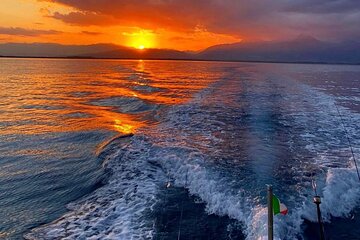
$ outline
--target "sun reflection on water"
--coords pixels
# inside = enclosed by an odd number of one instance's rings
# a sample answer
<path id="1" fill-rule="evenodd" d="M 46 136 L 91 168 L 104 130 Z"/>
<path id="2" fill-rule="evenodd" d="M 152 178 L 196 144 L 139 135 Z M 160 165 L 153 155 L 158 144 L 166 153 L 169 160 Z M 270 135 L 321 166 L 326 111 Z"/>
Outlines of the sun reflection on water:
<path id="1" fill-rule="evenodd" d="M 125 134 L 133 133 L 134 131 L 135 126 L 128 124 L 124 123 L 120 120 L 119 119 L 115 119 L 114 128 L 118 131 Z"/>
<path id="2" fill-rule="evenodd" d="M 118 106 L 111 102 L 113 97 L 121 98 L 138 99 L 139 101 L 131 104 L 143 104 L 152 106 L 181 104 L 189 100 L 193 94 L 206 86 L 217 76 L 209 71 L 209 63 L 190 64 L 186 62 L 166 61 L 146 61 L 142 60 L 122 61 L 114 60 L 110 61 L 96 60 L 57 60 L 29 59 L 23 60 L 3 59 L 1 66 L 2 73 L 0 80 L 0 88 L 8 90 L 1 93 L 2 101 L 0 119 L 0 134 L 39 134 L 51 132 L 67 132 L 106 128 L 126 133 L 132 132 L 152 122 L 148 119 L 150 115 L 137 112 L 122 111 L 123 105 L 128 103 L 122 103 Z M 102 100 L 101 105 L 92 102 Z M 23 70 L 31 65 L 32 69 Z"/>

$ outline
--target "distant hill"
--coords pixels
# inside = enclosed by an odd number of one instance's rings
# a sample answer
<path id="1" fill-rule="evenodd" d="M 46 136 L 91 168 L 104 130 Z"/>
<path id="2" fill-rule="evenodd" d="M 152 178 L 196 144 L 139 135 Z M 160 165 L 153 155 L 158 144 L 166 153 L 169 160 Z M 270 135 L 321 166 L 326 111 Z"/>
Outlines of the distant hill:
<path id="1" fill-rule="evenodd" d="M 335 63 L 345 63 L 360 64 L 360 42 L 349 42 L 333 43 L 321 41 L 310 36 L 302 35 L 295 39 L 290 41 L 284 41 L 242 42 L 231 44 L 216 45 L 204 50 L 197 55 L 200 59 L 214 60 L 247 61 L 285 62 Z"/>
<path id="2" fill-rule="evenodd" d="M 35 57 L 67 57 L 85 55 L 83 54 L 90 55 L 100 52 L 120 50 L 122 47 L 112 44 L 105 44 L 83 45 L 65 45 L 49 43 L 5 43 L 0 45 L 0 55 L 5 56 L 12 56 Z"/>
<path id="3" fill-rule="evenodd" d="M 165 49 L 144 49 L 142 50 L 111 44 L 76 45 L 65 45 L 49 43 L 33 43 L 29 44 L 25 43 L 7 43 L 3 44 L 0 44 L 0 56 L 41 57 L 72 57 L 87 58 L 85 57 L 94 58 L 123 58 L 140 59 L 138 58 L 147 59 L 189 59 L 193 57 L 192 54 L 175 50 Z"/>
<path id="4" fill-rule="evenodd" d="M 92 54 L 85 54 L 81 56 L 88 56 L 94 58 L 116 58 L 139 59 L 192 59 L 196 56 L 195 55 L 185 52 L 169 49 L 142 49 L 142 50 L 130 48 L 125 48 L 121 49 L 117 49 L 109 51 L 99 52 Z"/>
<path id="5" fill-rule="evenodd" d="M 239 42 L 239 43 L 216 45 L 197 53 L 180 51 L 169 49 L 144 49 L 142 50 L 111 44 L 75 45 L 66 45 L 47 43 L 34 43 L 30 44 L 22 43 L 8 43 L 0 44 L 0 56 L 42 57 L 62 57 L 95 58 L 152 59 L 178 59 L 236 61 L 253 61 L 276 62 L 297 62 L 320 63 L 337 63 L 360 64 L 360 42 L 351 41 L 336 43 L 321 41 L 313 37 L 304 35 L 300 35 L 297 39 L 286 41 Z"/>

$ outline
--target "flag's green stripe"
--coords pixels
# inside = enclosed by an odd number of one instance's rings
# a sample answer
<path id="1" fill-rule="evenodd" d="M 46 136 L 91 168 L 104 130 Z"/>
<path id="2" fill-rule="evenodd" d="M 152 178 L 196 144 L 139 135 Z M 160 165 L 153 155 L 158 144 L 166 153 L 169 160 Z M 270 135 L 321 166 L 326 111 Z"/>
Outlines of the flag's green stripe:
<path id="1" fill-rule="evenodd" d="M 280 213 L 280 202 L 278 198 L 274 195 L 273 196 L 273 200 L 272 198 L 273 204 L 273 210 L 275 216 L 277 214 Z"/>

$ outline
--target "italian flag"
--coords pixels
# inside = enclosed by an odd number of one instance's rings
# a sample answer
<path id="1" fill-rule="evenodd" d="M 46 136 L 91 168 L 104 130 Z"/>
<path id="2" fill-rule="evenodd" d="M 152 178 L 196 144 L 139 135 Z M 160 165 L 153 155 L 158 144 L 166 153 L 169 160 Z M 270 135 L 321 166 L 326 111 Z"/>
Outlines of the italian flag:
<path id="1" fill-rule="evenodd" d="M 273 206 L 273 211 L 274 215 L 278 214 L 279 213 L 283 215 L 286 215 L 288 212 L 288 210 L 286 206 L 282 203 L 280 201 L 274 194 L 273 196 L 273 200 L 272 198 Z"/>

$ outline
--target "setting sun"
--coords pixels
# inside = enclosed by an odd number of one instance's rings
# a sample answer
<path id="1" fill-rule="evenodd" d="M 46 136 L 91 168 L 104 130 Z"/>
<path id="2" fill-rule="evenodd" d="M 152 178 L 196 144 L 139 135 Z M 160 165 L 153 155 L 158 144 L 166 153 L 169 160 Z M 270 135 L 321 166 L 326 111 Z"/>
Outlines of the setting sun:
<path id="1" fill-rule="evenodd" d="M 130 33 L 124 32 L 121 34 L 127 38 L 127 45 L 141 50 L 147 48 L 151 48 L 155 47 L 156 43 L 155 35 L 152 31 L 144 30 L 139 30 L 141 31 Z"/>

